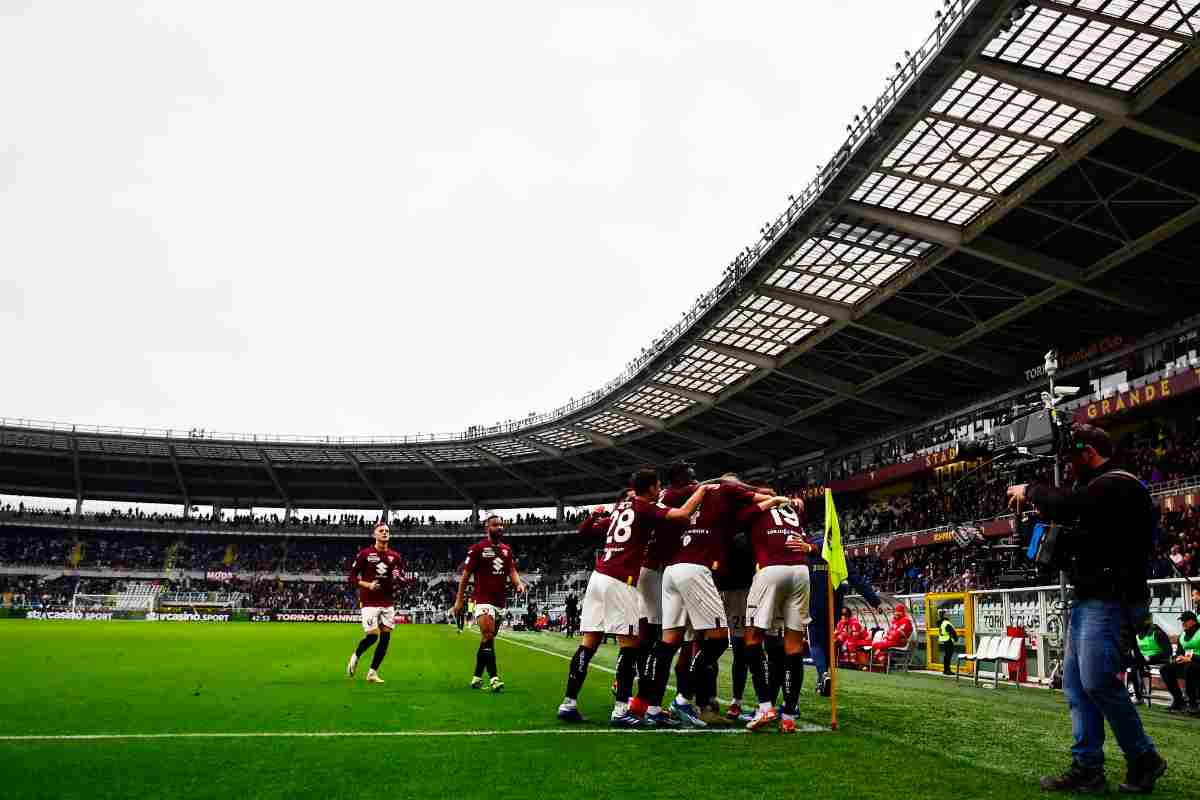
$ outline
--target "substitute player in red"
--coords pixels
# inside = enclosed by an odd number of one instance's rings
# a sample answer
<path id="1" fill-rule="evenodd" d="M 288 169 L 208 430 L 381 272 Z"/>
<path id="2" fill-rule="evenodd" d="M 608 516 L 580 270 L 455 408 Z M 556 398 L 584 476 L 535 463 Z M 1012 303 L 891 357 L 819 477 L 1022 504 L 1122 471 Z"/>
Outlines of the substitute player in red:
<path id="1" fill-rule="evenodd" d="M 807 562 L 810 546 L 804 539 L 798 509 L 803 509 L 802 500 L 773 497 L 741 512 L 737 522 L 749 528 L 756 569 L 747 600 L 746 659 L 759 703 L 757 711 L 746 727 L 755 730 L 765 727 L 779 719 L 773 706 L 774 695 L 769 678 L 770 669 L 763 645 L 766 632 L 774 628 L 776 620 L 782 618 L 784 625 L 783 717 L 780 726 L 781 733 L 794 733 L 803 671 L 803 648 L 806 628 L 809 622 L 810 578 Z"/>
<path id="2" fill-rule="evenodd" d="M 359 658 L 378 641 L 366 679 L 370 683 L 384 683 L 377 673 L 389 648 L 391 632 L 395 625 L 394 596 L 403 579 L 401 554 L 388 548 L 390 533 L 388 525 L 381 522 L 374 529 L 374 545 L 361 550 L 357 555 L 349 575 L 349 582 L 358 589 L 361 606 L 362 624 L 365 634 L 347 664 L 347 675 L 353 678 Z"/>
<path id="3" fill-rule="evenodd" d="M 558 719 L 570 722 L 584 721 L 577 708 L 577 698 L 587 674 L 588 665 L 606 634 L 615 634 L 620 648 L 616 665 L 617 691 L 610 722 L 615 728 L 643 728 L 643 719 L 628 712 L 639 649 L 639 595 L 636 587 L 644 562 L 647 545 L 657 526 L 665 521 L 684 521 L 699 507 L 708 487 L 699 487 L 680 509 L 668 509 L 656 503 L 661 488 L 657 470 L 645 467 L 634 474 L 631 482 L 635 497 L 617 503 L 611 515 L 603 550 L 598 556 L 585 593 L 580 627 L 583 639 L 570 664 L 565 697 L 558 710 Z M 668 716 L 660 713 L 658 718 L 647 717 L 646 725 L 654 727 L 668 722 Z M 589 519 L 597 519 L 604 510 L 598 507 Z M 581 524 L 581 531 L 586 532 L 588 526 Z"/>
<path id="4" fill-rule="evenodd" d="M 452 613 L 456 615 L 462 612 L 467 582 L 474 576 L 475 621 L 482 635 L 470 688 L 477 689 L 482 685 L 482 672 L 486 669 L 490 677 L 490 689 L 494 692 L 502 691 L 504 684 L 498 676 L 494 644 L 501 613 L 506 606 L 507 586 L 510 579 L 517 594 L 525 593 L 525 587 L 520 579 L 512 549 L 502 541 L 503 523 L 497 515 L 489 515 L 484 522 L 486 537 L 470 547 L 463 567 L 463 571 Z"/>

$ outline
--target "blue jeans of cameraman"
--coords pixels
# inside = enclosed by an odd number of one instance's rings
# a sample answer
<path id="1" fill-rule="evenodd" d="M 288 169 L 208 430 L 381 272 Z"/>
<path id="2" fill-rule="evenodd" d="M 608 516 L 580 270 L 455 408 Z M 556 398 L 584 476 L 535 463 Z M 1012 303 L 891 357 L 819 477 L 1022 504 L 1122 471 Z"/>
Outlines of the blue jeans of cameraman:
<path id="1" fill-rule="evenodd" d="M 1131 611 L 1119 602 L 1103 600 L 1087 600 L 1075 605 L 1071 614 L 1063 678 L 1063 687 L 1071 715 L 1074 741 L 1072 751 L 1074 761 L 1086 768 L 1102 768 L 1104 763 L 1105 720 L 1110 725 L 1125 756 L 1130 759 L 1155 749 L 1118 674 L 1125 668 L 1121 645 L 1121 629 Z"/>

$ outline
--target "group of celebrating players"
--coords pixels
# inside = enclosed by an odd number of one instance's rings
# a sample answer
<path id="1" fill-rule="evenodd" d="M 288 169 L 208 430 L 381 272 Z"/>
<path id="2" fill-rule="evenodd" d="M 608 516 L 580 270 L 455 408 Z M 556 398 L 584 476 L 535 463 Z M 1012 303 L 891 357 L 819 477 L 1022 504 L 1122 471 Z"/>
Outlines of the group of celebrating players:
<path id="1" fill-rule="evenodd" d="M 827 569 L 816 544 L 805 538 L 802 524 L 803 500 L 776 494 L 770 487 L 747 485 L 730 473 L 715 482 L 699 484 L 689 463 L 671 465 L 665 490 L 655 468 L 638 469 L 611 509 L 597 506 L 579 526 L 580 535 L 604 537 L 583 600 L 579 628 L 583 638 L 569 665 L 565 696 L 556 716 L 567 723 L 584 721 L 576 705 L 591 660 L 608 634 L 616 637 L 619 648 L 610 725 L 626 729 L 696 728 L 744 723 L 752 731 L 777 724 L 782 733 L 795 733 L 809 623 L 814 623 L 809 649 L 818 673 L 817 692 L 829 694 L 825 584 Z M 525 592 L 511 547 L 502 541 L 503 524 L 496 515 L 484 520 L 486 537 L 469 549 L 452 612 L 461 622 L 468 582 L 474 579 L 475 618 L 481 633 L 471 688 L 482 688 L 485 669 L 493 692 L 504 688 L 497 671 L 494 641 L 509 582 L 518 594 Z M 346 669 L 352 677 L 359 658 L 378 640 L 367 680 L 375 682 L 394 620 L 390 597 L 401 574 L 399 555 L 387 547 L 389 531 L 384 523 L 375 528 L 375 545 L 358 553 L 349 580 L 360 589 L 364 634 Z M 732 640 L 734 698 L 723 716 L 716 704 L 718 662 Z M 740 701 L 749 675 L 759 704 L 751 713 L 743 714 Z M 874 606 L 881 602 L 868 585 L 853 575 L 850 582 Z M 676 695 L 664 708 L 673 660 Z M 775 705 L 782 689 L 782 711 Z M 810 621 L 810 600 L 817 614 Z"/>

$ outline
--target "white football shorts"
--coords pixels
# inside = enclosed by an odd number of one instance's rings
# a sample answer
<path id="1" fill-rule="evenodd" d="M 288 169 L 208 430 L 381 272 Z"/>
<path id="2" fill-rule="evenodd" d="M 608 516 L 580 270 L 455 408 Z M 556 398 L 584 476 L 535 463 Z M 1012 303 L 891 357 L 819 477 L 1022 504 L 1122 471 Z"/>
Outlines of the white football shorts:
<path id="1" fill-rule="evenodd" d="M 747 604 L 749 589 L 741 589 L 727 590 L 721 592 L 727 621 L 731 636 L 738 637 L 743 637 L 747 616 Z"/>
<path id="2" fill-rule="evenodd" d="M 488 604 L 476 604 L 475 609 L 475 613 L 474 624 L 478 625 L 483 616 L 490 616 L 498 626 L 501 619 L 500 611 L 494 605 Z"/>
<path id="3" fill-rule="evenodd" d="M 639 610 L 639 594 L 636 588 L 607 575 L 593 571 L 590 578 L 583 600 L 580 631 L 584 633 L 604 633 L 625 636 L 634 636 L 638 634 Z"/>
<path id="4" fill-rule="evenodd" d="M 643 567 L 640 571 L 637 588 L 639 599 L 639 619 L 644 618 L 651 624 L 660 625 L 662 620 L 662 572 Z"/>
<path id="5" fill-rule="evenodd" d="M 689 626 L 697 632 L 727 627 L 724 605 L 715 585 L 711 570 L 701 565 L 688 563 L 672 564 L 664 570 L 662 598 L 663 607 L 662 624 L 665 630 Z"/>
<path id="6" fill-rule="evenodd" d="M 361 612 L 362 626 L 364 631 L 368 632 L 374 629 L 385 629 L 389 631 L 395 627 L 395 618 L 396 612 L 394 607 L 362 607 Z"/>
<path id="7" fill-rule="evenodd" d="M 804 565 L 775 565 L 762 568 L 756 573 L 747 598 L 747 622 L 754 627 L 770 631 L 782 617 L 785 629 L 804 631 L 809 622 L 810 588 L 809 569 Z"/>

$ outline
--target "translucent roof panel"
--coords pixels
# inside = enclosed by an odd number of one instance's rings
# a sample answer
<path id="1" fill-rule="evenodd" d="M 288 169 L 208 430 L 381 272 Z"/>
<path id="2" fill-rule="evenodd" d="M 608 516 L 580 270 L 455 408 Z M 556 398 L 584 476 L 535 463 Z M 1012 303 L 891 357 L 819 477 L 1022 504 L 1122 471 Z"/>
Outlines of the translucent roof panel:
<path id="1" fill-rule="evenodd" d="M 668 367 L 662 370 L 653 377 L 654 381 L 710 394 L 716 394 L 754 370 L 755 366 L 734 357 L 717 353 L 697 345 L 692 345 Z"/>
<path id="2" fill-rule="evenodd" d="M 945 187 L 940 187 L 919 181 L 873 172 L 863 182 L 851 198 L 865 203 L 954 224 L 963 225 L 989 204 L 989 199 L 978 195 Z"/>
<path id="3" fill-rule="evenodd" d="M 1093 116 L 1072 106 L 1057 102 L 966 69 L 932 107 L 934 113 L 971 123 L 979 123 L 1024 137 L 1061 144 L 1070 140 L 1093 120 Z M 981 139 L 968 140 L 968 151 L 963 157 L 972 158 L 980 154 L 969 151 L 971 146 L 985 146 Z M 987 145 L 993 152 L 1005 142 Z M 893 153 L 893 161 L 904 161 Z"/>
<path id="4" fill-rule="evenodd" d="M 551 446 L 561 449 L 567 449 L 588 444 L 592 441 L 582 433 L 569 427 L 562 427 L 536 433 L 530 437 Z"/>
<path id="5" fill-rule="evenodd" d="M 627 418 L 607 412 L 602 412 L 583 420 L 579 425 L 607 436 L 615 437 L 641 429 L 641 425 Z"/>
<path id="6" fill-rule="evenodd" d="M 188 443 L 178 442 L 174 444 L 177 456 L 206 459 L 220 459 L 227 460 L 232 459 L 256 461 L 262 461 L 259 454 L 255 449 L 236 447 L 227 445 Z M 80 439 L 80 448 L 84 449 L 85 440 Z"/>
<path id="7" fill-rule="evenodd" d="M 1179 43 L 1125 27 L 1072 14 L 1071 8 L 1100 13 L 1115 19 L 1126 19 L 1158 29 L 1194 35 L 1187 23 L 1194 25 L 1199 0 L 1142 0 L 1138 2 L 1121 2 L 1117 0 L 1077 0 L 1057 3 L 1061 8 L 1037 8 L 1022 19 L 1014 29 L 995 38 L 984 51 L 985 55 L 1126 92 L 1132 92 L 1152 73 L 1183 46 Z"/>
<path id="8" fill-rule="evenodd" d="M 783 264 L 767 278 L 766 284 L 853 305 L 865 299 L 874 289 L 883 285 L 930 248 L 930 244 L 888 231 L 839 223 L 830 228 L 826 235 L 806 239 Z"/>
<path id="9" fill-rule="evenodd" d="M 500 458 L 515 457 L 540 454 L 542 452 L 527 443 L 517 439 L 507 439 L 483 444 L 479 446 Z"/>
<path id="10" fill-rule="evenodd" d="M 407 463 L 424 463 L 417 453 L 410 449 L 400 448 L 356 450 L 354 455 L 359 459 L 373 463 L 384 464 Z"/>
<path id="11" fill-rule="evenodd" d="M 481 458 L 479 452 L 469 447 L 452 447 L 422 448 L 422 452 L 435 462 L 446 462 L 477 461 Z"/>
<path id="12" fill-rule="evenodd" d="M 264 451 L 271 461 L 286 462 L 290 461 L 305 462 L 344 463 L 346 459 L 345 455 L 339 451 L 314 448 L 297 448 L 265 447 Z"/>
<path id="13" fill-rule="evenodd" d="M 1055 152 L 1055 145 L 1069 141 L 1092 122 L 1093 115 L 968 70 L 963 73 L 935 104 L 930 115 L 917 121 L 881 163 L 879 171 L 869 174 L 853 195 L 855 200 L 958 225 L 966 224 L 998 197 Z"/>
<path id="14" fill-rule="evenodd" d="M 628 411 L 659 419 L 667 419 L 694 405 L 694 401 L 657 388 L 641 387 L 617 400 L 616 407 L 620 410 Z"/>
<path id="15" fill-rule="evenodd" d="M 728 313 L 704 334 L 704 340 L 727 345 L 769 356 L 777 355 L 827 322 L 827 317 L 763 295 L 752 294 L 742 299 L 737 308 Z"/>

